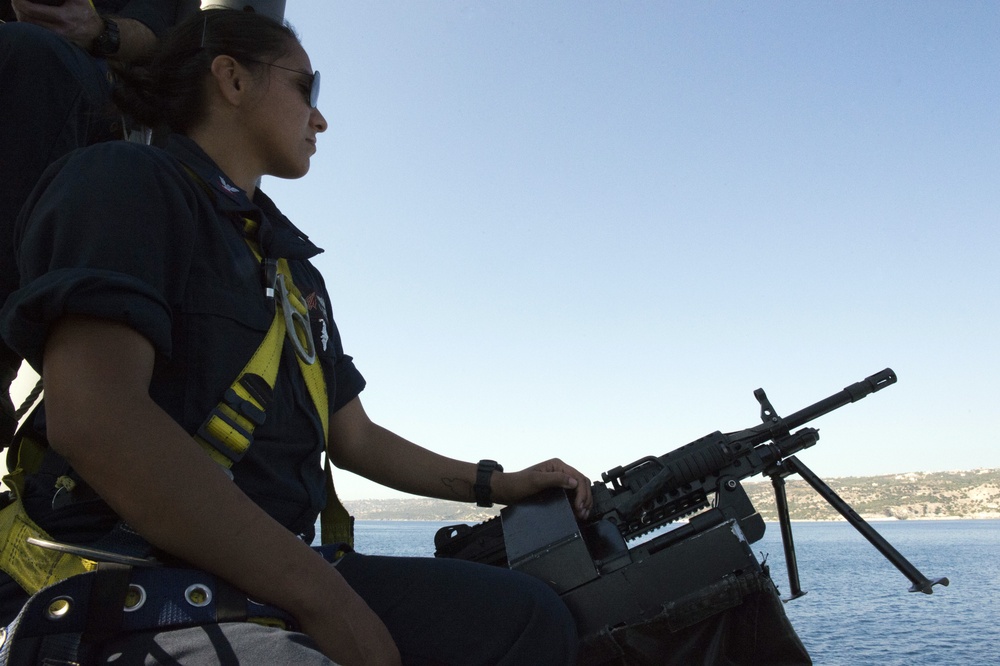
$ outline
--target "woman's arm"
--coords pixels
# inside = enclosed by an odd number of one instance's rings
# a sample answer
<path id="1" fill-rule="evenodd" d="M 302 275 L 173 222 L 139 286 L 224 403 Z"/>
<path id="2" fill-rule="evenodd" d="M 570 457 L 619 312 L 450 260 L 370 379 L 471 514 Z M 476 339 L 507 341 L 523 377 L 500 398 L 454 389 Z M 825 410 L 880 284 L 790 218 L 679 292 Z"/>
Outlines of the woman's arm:
<path id="1" fill-rule="evenodd" d="M 125 521 L 156 546 L 225 579 L 254 598 L 270 602 L 292 613 L 327 655 L 339 663 L 396 664 L 400 657 L 385 626 L 324 559 L 254 504 L 201 449 L 186 432 L 148 397 L 155 352 L 148 341 L 129 327 L 103 320 L 68 315 L 56 324 L 46 343 L 43 366 L 47 427 L 50 444 Z"/>
<path id="2" fill-rule="evenodd" d="M 52 6 L 27 0 L 12 0 L 12 5 L 19 21 L 34 23 L 56 32 L 85 50 L 89 51 L 94 41 L 104 28 L 104 21 L 89 0 L 66 0 L 60 5 Z M 157 42 L 156 36 L 152 30 L 139 21 L 127 18 L 114 18 L 120 30 L 120 48 L 112 57 L 123 62 L 130 62 L 142 59 L 150 55 Z"/>
<path id="3" fill-rule="evenodd" d="M 331 459 L 337 466 L 398 490 L 419 495 L 459 501 L 475 501 L 474 488 L 477 464 L 460 461 L 436 454 L 405 439 L 371 421 L 357 397 L 332 415 L 330 425 Z M 581 519 L 587 516 L 592 505 L 589 480 L 574 468 L 557 459 L 552 459 L 518 472 L 494 472 L 491 479 L 493 501 L 509 505 L 551 487 L 574 490 L 574 509 Z"/>

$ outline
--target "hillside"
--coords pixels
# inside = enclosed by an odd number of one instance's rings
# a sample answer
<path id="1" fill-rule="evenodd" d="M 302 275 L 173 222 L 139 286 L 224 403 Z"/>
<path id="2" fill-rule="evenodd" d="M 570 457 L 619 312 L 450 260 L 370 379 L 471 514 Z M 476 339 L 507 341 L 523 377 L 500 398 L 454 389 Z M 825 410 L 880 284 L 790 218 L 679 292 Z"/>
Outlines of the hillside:
<path id="1" fill-rule="evenodd" d="M 963 472 L 915 473 L 868 477 L 848 477 L 826 480 L 829 486 L 866 520 L 889 519 L 1000 518 L 1000 469 L 981 469 Z M 799 520 L 821 520 L 840 519 L 839 515 L 804 481 L 794 477 L 785 482 L 791 518 Z M 757 509 L 766 520 L 777 520 L 774 504 L 773 490 L 769 481 L 744 484 Z"/>
<path id="2" fill-rule="evenodd" d="M 825 479 L 829 486 L 867 520 L 897 519 L 1000 518 L 1000 469 L 980 469 L 968 471 L 923 473 L 918 472 L 892 475 Z M 497 514 L 499 509 L 480 509 L 474 505 L 437 500 L 415 498 L 408 499 L 344 501 L 348 510 L 359 520 L 428 520 L 432 521 L 479 522 Z M 786 480 L 786 491 L 792 520 L 835 520 L 842 519 L 811 487 L 795 476 Z M 745 483 L 745 487 L 756 508 L 766 520 L 777 520 L 771 483 L 766 480 Z"/>

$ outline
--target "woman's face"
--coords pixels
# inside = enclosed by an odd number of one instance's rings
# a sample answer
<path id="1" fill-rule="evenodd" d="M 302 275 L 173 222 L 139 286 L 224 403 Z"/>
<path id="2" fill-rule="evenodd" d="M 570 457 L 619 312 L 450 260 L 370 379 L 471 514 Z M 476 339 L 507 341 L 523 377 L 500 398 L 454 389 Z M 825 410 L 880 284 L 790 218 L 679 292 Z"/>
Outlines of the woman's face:
<path id="1" fill-rule="evenodd" d="M 256 80 L 258 91 L 247 115 L 247 127 L 250 134 L 250 144 L 260 160 L 263 173 L 283 178 L 300 178 L 308 172 L 310 158 L 316 151 L 317 134 L 327 129 L 326 120 L 317 108 L 311 107 L 309 100 L 313 77 L 313 71 L 308 57 L 299 43 L 294 43 L 287 54 L 267 65 Z"/>

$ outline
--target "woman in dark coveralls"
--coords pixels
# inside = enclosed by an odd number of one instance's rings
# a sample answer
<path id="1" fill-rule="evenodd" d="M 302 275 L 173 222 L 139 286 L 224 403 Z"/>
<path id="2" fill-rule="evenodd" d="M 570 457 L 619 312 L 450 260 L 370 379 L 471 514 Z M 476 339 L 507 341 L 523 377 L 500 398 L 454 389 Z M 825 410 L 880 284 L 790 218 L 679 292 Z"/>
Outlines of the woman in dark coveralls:
<path id="1" fill-rule="evenodd" d="M 325 500 L 322 425 L 298 367 L 295 345 L 286 340 L 271 403 L 246 456 L 232 466 L 232 480 L 191 437 L 259 345 L 276 311 L 262 286 L 262 264 L 251 252 L 288 259 L 291 280 L 302 294 L 329 396 L 330 457 L 335 465 L 408 493 L 470 502 L 484 499 L 476 464 L 449 459 L 419 447 L 370 421 L 358 396 L 365 383 L 341 344 L 322 279 L 307 259 L 319 252 L 256 187 L 261 175 L 301 178 L 328 123 L 314 104 L 318 78 L 292 31 L 260 15 L 211 10 L 180 25 L 150 68 L 146 85 L 129 96 L 131 111 L 148 123 L 164 121 L 175 131 L 162 150 L 119 141 L 76 151 L 45 173 L 19 221 L 17 236 L 21 288 L 9 298 L 0 319 L 4 340 L 42 373 L 45 385 L 44 412 L 33 420 L 56 458 L 29 481 L 22 502 L 33 520 L 57 541 L 96 545 L 120 518 L 160 551 L 221 577 L 251 597 L 284 608 L 296 618 L 302 634 L 242 622 L 127 636 L 109 642 L 103 654 L 122 663 L 219 663 L 222 647 L 242 664 L 340 663 L 345 664 L 552 664 L 573 662 L 576 636 L 572 618 L 554 592 L 535 579 L 508 570 L 452 560 L 373 557 L 348 552 L 333 567 L 306 544 Z M 555 458 L 519 472 L 492 472 L 485 493 L 498 503 L 512 503 L 549 487 L 568 488 L 578 515 L 587 515 L 591 502 L 587 478 Z M 0 600 L 16 607 L 25 597 L 10 585 L 0 585 Z M 76 486 L 53 488 L 55 476 L 78 479 Z"/>

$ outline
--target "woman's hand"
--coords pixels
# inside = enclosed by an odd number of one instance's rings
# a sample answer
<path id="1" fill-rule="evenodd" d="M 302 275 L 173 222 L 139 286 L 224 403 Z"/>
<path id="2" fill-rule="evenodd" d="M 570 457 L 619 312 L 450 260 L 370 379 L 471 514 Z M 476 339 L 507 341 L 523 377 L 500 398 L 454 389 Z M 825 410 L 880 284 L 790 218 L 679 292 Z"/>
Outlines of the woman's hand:
<path id="1" fill-rule="evenodd" d="M 89 0 L 67 0 L 56 6 L 26 0 L 12 0 L 12 6 L 19 21 L 33 23 L 53 31 L 88 51 L 94 39 L 103 31 L 103 20 Z"/>
<path id="2" fill-rule="evenodd" d="M 551 459 L 517 472 L 504 473 L 494 472 L 491 479 L 492 495 L 494 501 L 503 504 L 510 504 L 522 500 L 548 488 L 561 488 L 573 491 L 573 507 L 578 518 L 582 520 L 588 517 L 593 503 L 590 480 L 577 470 L 558 459 Z"/>
<path id="3" fill-rule="evenodd" d="M 297 615 L 302 631 L 312 638 L 327 657 L 344 666 L 362 665 L 369 666 L 399 666 L 401 658 L 397 648 L 388 630 L 379 618 L 355 592 L 344 583 L 337 595 L 325 594 L 325 604 L 311 612 Z"/>

